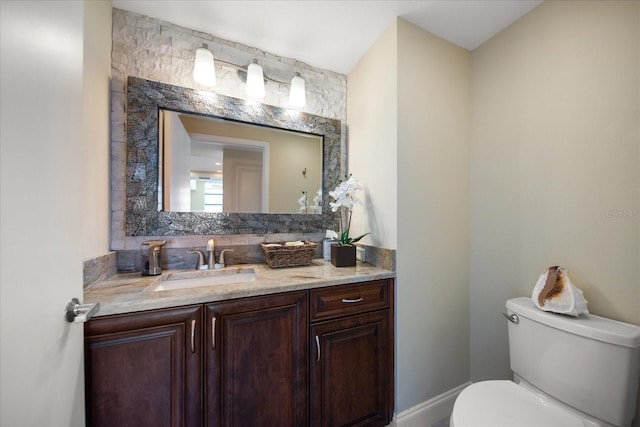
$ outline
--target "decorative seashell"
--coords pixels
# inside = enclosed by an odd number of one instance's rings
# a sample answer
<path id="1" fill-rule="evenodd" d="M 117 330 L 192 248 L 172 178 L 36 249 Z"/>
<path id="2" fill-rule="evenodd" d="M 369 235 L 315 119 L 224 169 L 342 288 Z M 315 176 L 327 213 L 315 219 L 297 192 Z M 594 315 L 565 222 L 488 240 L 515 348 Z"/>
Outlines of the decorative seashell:
<path id="1" fill-rule="evenodd" d="M 578 316 L 583 313 L 588 313 L 587 304 L 582 291 L 573 285 L 568 276 L 567 269 L 559 266 L 553 266 L 548 268 L 540 276 L 532 292 L 532 300 L 538 308 L 547 311 L 574 316 Z"/>

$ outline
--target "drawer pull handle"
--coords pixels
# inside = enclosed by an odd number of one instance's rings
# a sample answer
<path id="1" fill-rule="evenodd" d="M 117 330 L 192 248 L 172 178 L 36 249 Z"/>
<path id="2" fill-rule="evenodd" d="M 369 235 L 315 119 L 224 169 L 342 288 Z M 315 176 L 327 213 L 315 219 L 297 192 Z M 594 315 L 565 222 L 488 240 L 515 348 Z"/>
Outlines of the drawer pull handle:
<path id="1" fill-rule="evenodd" d="M 342 299 L 342 303 L 357 303 L 362 301 L 365 299 L 362 297 L 358 297 L 360 298 L 352 299 L 348 299 L 346 298 Z"/>
<path id="2" fill-rule="evenodd" d="M 212 333 L 211 337 L 212 341 L 212 349 L 215 350 L 215 341 L 216 335 L 215 337 L 216 318 L 214 315 L 212 318 L 212 326 L 211 324 Z"/>
<path id="3" fill-rule="evenodd" d="M 195 353 L 195 333 L 196 325 L 196 321 L 194 318 L 191 323 L 191 349 L 192 353 Z"/>
<path id="4" fill-rule="evenodd" d="M 320 344 L 318 335 L 316 335 L 315 338 L 317 350 L 317 362 L 321 361 L 320 360 Z"/>

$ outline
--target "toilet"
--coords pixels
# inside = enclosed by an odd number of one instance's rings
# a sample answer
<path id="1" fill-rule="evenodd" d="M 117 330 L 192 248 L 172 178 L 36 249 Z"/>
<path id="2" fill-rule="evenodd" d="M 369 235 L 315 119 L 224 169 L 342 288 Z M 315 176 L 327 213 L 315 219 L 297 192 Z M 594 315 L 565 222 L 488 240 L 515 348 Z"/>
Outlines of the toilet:
<path id="1" fill-rule="evenodd" d="M 507 300 L 508 331 L 511 369 L 515 380 L 494 380 L 475 383 L 465 388 L 456 399 L 450 420 L 450 427 L 508 426 L 555 427 L 588 426 L 630 426 L 635 413 L 640 374 L 640 327 L 589 314 L 575 318 L 539 310 L 528 296 Z"/>

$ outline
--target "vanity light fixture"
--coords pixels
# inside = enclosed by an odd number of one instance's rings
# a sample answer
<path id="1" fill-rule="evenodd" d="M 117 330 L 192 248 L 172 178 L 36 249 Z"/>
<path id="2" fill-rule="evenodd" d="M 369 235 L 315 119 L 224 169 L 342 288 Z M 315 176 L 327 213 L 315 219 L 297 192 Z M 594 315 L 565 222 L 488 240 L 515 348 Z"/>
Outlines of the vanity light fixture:
<path id="1" fill-rule="evenodd" d="M 246 93 L 249 98 L 258 99 L 264 98 L 265 94 L 265 82 L 270 81 L 282 85 L 290 85 L 290 90 L 288 104 L 290 108 L 300 109 L 306 105 L 306 93 L 305 82 L 300 73 L 296 72 L 290 83 L 285 82 L 274 79 L 264 74 L 262 67 L 254 60 L 252 63 L 245 67 L 217 59 L 217 61 L 236 69 L 238 73 L 239 78 L 246 83 Z M 194 81 L 200 84 L 212 87 L 216 85 L 215 65 L 213 54 L 209 50 L 207 44 L 203 43 L 202 47 L 196 50 L 193 74 Z"/>
<path id="2" fill-rule="evenodd" d="M 193 72 L 193 77 L 196 82 L 203 85 L 211 87 L 215 86 L 216 82 L 214 59 L 213 54 L 208 49 L 207 44 L 202 44 L 204 45 L 196 50 L 195 60 Z"/>

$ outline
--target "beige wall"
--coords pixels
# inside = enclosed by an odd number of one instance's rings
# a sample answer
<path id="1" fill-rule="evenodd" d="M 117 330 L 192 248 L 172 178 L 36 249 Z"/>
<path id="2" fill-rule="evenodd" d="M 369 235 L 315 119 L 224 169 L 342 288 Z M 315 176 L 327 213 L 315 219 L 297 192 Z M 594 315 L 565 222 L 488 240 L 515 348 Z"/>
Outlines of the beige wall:
<path id="1" fill-rule="evenodd" d="M 372 230 L 374 244 L 397 249 L 396 330 L 397 361 L 396 412 L 401 412 L 466 382 L 469 377 L 468 267 L 469 263 L 469 165 L 470 81 L 468 52 L 436 37 L 403 20 L 396 20 L 348 76 L 349 169 L 366 187 L 366 210 L 356 210 L 357 226 L 353 234 Z"/>
<path id="2" fill-rule="evenodd" d="M 398 378 L 398 409 L 403 410 L 441 394 L 469 380 L 469 275 L 469 181 L 470 65 L 468 52 L 405 21 L 398 20 L 398 282 L 397 312 Z"/>
<path id="3" fill-rule="evenodd" d="M 358 63 L 347 77 L 348 155 L 348 172 L 363 185 L 364 191 L 359 193 L 364 205 L 355 207 L 351 231 L 351 236 L 358 236 L 367 232 L 372 233 L 361 241 L 366 244 L 395 249 L 397 245 L 397 108 L 398 103 L 397 84 L 398 71 L 397 64 L 397 24 L 395 21 L 381 36 L 368 52 Z"/>
<path id="4" fill-rule="evenodd" d="M 397 248 L 397 413 L 436 396 L 471 379 L 510 378 L 506 325 L 500 314 L 508 298 L 530 294 L 539 274 L 551 264 L 568 266 L 572 280 L 585 291 L 592 313 L 640 324 L 640 112 L 640 3 L 632 2 L 548 1 L 470 54 L 401 20 L 391 26 L 348 76 L 349 170 L 366 185 L 366 210 L 356 215 L 354 233 L 373 231 L 373 244 Z"/>
<path id="5" fill-rule="evenodd" d="M 82 118 L 83 136 L 81 171 L 83 177 L 78 184 L 78 190 L 83 194 L 81 211 L 90 213 L 82 216 L 82 225 L 83 241 L 82 252 L 84 259 L 103 255 L 109 251 L 110 241 L 110 208 L 109 204 L 110 184 L 109 118 L 111 109 L 110 96 L 111 56 L 111 1 L 91 1 L 85 3 L 84 14 L 83 59 L 83 114 Z"/>
<path id="6" fill-rule="evenodd" d="M 548 1 L 472 53 L 472 61 L 471 268 L 471 356 L 473 380 L 509 377 L 506 325 L 500 314 L 507 298 L 530 294 L 538 277 L 547 266 L 559 264 L 568 268 L 570 279 L 585 292 L 591 312 L 640 325 L 640 104 L 640 3 L 608 1 Z"/>

